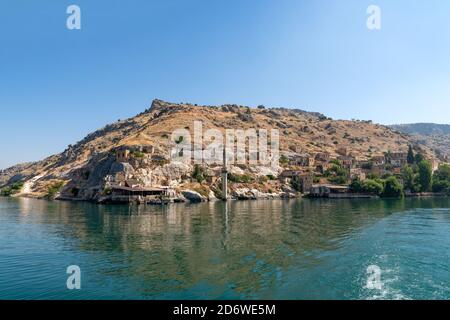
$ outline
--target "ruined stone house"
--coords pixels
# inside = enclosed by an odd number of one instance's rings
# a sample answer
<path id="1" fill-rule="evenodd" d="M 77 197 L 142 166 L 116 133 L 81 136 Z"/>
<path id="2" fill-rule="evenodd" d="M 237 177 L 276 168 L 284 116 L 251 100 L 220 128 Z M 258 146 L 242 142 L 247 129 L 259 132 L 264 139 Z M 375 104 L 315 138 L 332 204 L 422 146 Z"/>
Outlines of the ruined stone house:
<path id="1" fill-rule="evenodd" d="M 285 170 L 279 175 L 279 179 L 282 183 L 287 184 L 297 183 L 300 187 L 300 192 L 304 193 L 308 193 L 310 190 L 313 184 L 313 175 L 309 173 L 305 173 L 301 171 L 291 170 Z"/>
<path id="2" fill-rule="evenodd" d="M 326 152 L 320 152 L 315 155 L 315 159 L 316 161 L 328 163 L 330 160 L 330 153 Z"/>
<path id="3" fill-rule="evenodd" d="M 407 164 L 407 153 L 403 152 L 394 152 L 390 154 L 390 164 L 395 167 L 402 167 Z"/>
<path id="4" fill-rule="evenodd" d="M 351 168 L 349 172 L 350 174 L 350 179 L 354 179 L 365 180 L 366 178 L 366 174 L 363 169 L 359 168 Z"/>
<path id="5" fill-rule="evenodd" d="M 373 156 L 371 159 L 371 163 L 372 161 L 373 165 L 378 166 L 385 165 L 386 161 L 386 159 L 384 155 L 379 155 L 377 156 Z"/>
<path id="6" fill-rule="evenodd" d="M 289 165 L 293 166 L 310 167 L 314 166 L 315 161 L 314 157 L 313 157 L 308 154 L 299 154 L 301 155 L 296 155 L 290 158 L 289 161 Z"/>
<path id="7" fill-rule="evenodd" d="M 130 157 L 130 150 L 125 148 L 122 148 L 116 151 L 116 161 L 122 163 L 128 162 Z"/>
<path id="8" fill-rule="evenodd" d="M 344 168 L 349 169 L 353 168 L 355 163 L 355 159 L 353 157 L 347 156 L 339 156 L 338 159 L 341 163 Z"/>

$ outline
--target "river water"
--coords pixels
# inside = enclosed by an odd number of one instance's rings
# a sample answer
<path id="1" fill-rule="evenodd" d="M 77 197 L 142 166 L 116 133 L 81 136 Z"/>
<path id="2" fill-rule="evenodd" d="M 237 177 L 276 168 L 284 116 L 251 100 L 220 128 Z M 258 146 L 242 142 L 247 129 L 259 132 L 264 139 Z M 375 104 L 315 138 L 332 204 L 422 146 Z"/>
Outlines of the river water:
<path id="1" fill-rule="evenodd" d="M 450 198 L 438 198 L 389 200 L 372 199 L 354 200 L 282 200 L 221 202 L 197 204 L 177 204 L 166 206 L 103 206 L 87 203 L 55 202 L 31 199 L 0 198 L 0 299 L 450 299 Z M 67 266 L 78 265 L 81 271 L 81 290 L 67 290 Z M 378 267 L 376 287 L 368 285 L 369 266 Z"/>

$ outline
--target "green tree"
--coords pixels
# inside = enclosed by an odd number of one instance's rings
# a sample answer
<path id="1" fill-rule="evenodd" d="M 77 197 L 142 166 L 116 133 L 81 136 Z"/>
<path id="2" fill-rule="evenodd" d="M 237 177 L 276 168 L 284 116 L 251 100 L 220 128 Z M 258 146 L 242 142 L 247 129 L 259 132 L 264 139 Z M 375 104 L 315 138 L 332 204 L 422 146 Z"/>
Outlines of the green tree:
<path id="1" fill-rule="evenodd" d="M 414 153 L 411 145 L 409 145 L 407 157 L 407 161 L 409 165 L 414 164 L 415 156 L 414 158 Z"/>
<path id="2" fill-rule="evenodd" d="M 433 180 L 432 187 L 433 192 L 442 192 L 450 190 L 450 166 L 446 164 L 442 164 L 444 165 L 440 165 L 438 169 L 434 172 L 433 176 Z"/>
<path id="3" fill-rule="evenodd" d="M 365 180 L 362 184 L 362 192 L 378 195 L 381 195 L 384 189 L 384 188 L 383 184 L 378 181 L 369 179 L 367 180 Z"/>
<path id="4" fill-rule="evenodd" d="M 48 185 L 47 196 L 48 198 L 53 199 L 56 197 L 56 196 L 60 191 L 64 185 L 64 183 L 63 181 L 59 181 L 59 182 L 52 183 L 49 187 Z"/>
<path id="5" fill-rule="evenodd" d="M 358 178 L 354 178 L 351 183 L 350 186 L 351 191 L 357 193 L 361 192 L 362 190 L 362 183 L 360 179 Z"/>
<path id="6" fill-rule="evenodd" d="M 401 197 L 403 194 L 403 188 L 402 186 L 394 176 L 390 176 L 392 177 L 387 178 L 384 183 L 384 189 L 382 195 L 384 197 Z"/>
<path id="7" fill-rule="evenodd" d="M 361 167 L 362 167 L 362 169 L 370 170 L 372 169 L 374 165 L 373 161 L 371 161 L 363 163 Z"/>
<path id="8" fill-rule="evenodd" d="M 422 161 L 426 159 L 424 157 L 421 153 L 417 153 L 415 156 L 415 163 L 418 164 Z"/>
<path id="9" fill-rule="evenodd" d="M 411 166 L 407 165 L 403 167 L 402 172 L 402 176 L 404 183 L 404 189 L 412 191 L 415 190 L 415 175 L 413 170 Z"/>
<path id="10" fill-rule="evenodd" d="M 194 173 L 193 171 L 192 177 L 198 181 L 200 183 L 202 183 L 205 179 L 205 172 L 204 168 L 197 164 L 196 164 L 194 168 Z"/>
<path id="11" fill-rule="evenodd" d="M 282 166 L 286 166 L 289 162 L 289 160 L 287 156 L 285 155 L 281 155 L 279 159 L 279 161 L 281 165 Z"/>
<path id="12" fill-rule="evenodd" d="M 19 193 L 23 187 L 24 183 L 22 182 L 17 182 L 7 187 L 2 188 L 0 191 L 0 196 L 4 196 L 6 197 Z"/>
<path id="13" fill-rule="evenodd" d="M 418 174 L 419 172 L 418 178 L 421 188 L 420 186 L 420 191 L 425 192 L 427 192 L 431 190 L 432 180 L 432 166 L 430 162 L 426 160 L 423 160 L 418 163 Z"/>
<path id="14" fill-rule="evenodd" d="M 389 149 L 388 151 L 384 153 L 385 159 L 386 159 L 386 163 L 390 163 L 390 162 L 392 159 L 392 153 Z"/>
<path id="15" fill-rule="evenodd" d="M 328 170 L 326 170 L 324 174 L 325 176 L 330 182 L 338 184 L 346 184 L 348 181 L 348 171 L 344 168 L 342 167 L 341 163 L 337 160 L 333 161 L 331 161 L 332 165 L 331 166 Z"/>
<path id="16" fill-rule="evenodd" d="M 369 173 L 366 175 L 366 179 L 375 180 L 380 178 L 379 174 L 375 173 Z"/>

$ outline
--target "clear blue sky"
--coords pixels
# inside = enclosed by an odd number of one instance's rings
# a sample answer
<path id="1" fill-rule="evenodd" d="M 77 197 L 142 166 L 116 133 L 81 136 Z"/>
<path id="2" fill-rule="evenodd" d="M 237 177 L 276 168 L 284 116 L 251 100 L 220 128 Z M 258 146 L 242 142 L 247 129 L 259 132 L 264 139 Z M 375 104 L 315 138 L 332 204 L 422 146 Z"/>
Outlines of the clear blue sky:
<path id="1" fill-rule="evenodd" d="M 418 122 L 450 123 L 450 1 L 438 0 L 226 0 L 143 0 L 139 1 L 61 0 L 0 0 L 0 130 L 1 138 L 0 169 L 22 161 L 37 160 L 65 149 L 66 145 L 77 142 L 88 133 L 108 123 L 135 115 L 148 107 L 154 97 L 176 102 L 206 104 L 235 103 L 239 104 L 293 107 L 320 112 L 338 119 L 370 119 L 384 124 Z M 369 4 L 378 4 L 382 11 L 382 30 L 370 32 L 366 27 L 366 10 Z M 82 30 L 69 31 L 66 27 L 66 7 L 71 4 L 80 5 L 82 12 Z"/>

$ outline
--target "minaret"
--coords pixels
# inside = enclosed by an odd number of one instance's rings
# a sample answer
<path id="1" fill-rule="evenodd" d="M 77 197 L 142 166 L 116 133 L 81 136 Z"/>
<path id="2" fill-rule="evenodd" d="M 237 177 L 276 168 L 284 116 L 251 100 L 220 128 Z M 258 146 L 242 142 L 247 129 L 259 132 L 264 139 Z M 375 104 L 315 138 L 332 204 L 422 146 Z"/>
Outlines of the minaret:
<path id="1" fill-rule="evenodd" d="M 222 178 L 222 198 L 224 201 L 228 200 L 228 192 L 227 187 L 228 189 L 227 179 L 228 175 L 227 162 L 227 155 L 226 148 L 224 145 L 223 152 L 223 159 Z"/>

